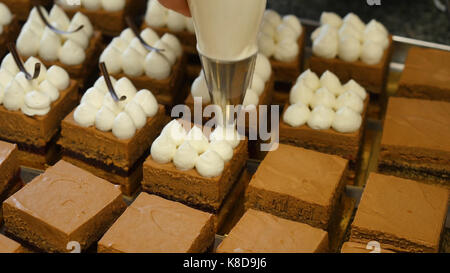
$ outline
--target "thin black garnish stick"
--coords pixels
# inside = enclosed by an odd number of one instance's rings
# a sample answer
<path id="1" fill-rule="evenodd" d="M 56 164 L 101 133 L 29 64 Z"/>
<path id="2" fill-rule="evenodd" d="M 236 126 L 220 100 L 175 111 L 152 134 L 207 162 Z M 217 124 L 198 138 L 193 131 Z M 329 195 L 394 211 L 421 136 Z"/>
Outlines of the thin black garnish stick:
<path id="1" fill-rule="evenodd" d="M 44 15 L 41 9 L 43 7 L 39 5 L 35 5 L 37 11 L 41 19 L 48 28 L 54 32 L 58 34 L 63 35 L 72 34 L 77 32 L 84 28 L 84 25 L 79 26 L 78 28 L 72 31 L 66 31 L 60 30 L 50 24 L 47 19 Z"/>
<path id="2" fill-rule="evenodd" d="M 12 55 L 14 60 L 20 71 L 24 73 L 27 80 L 31 81 L 39 77 L 41 69 L 41 65 L 40 63 L 36 63 L 33 75 L 27 72 L 21 59 L 16 49 L 16 47 L 14 43 L 9 43 L 8 46 L 8 48 Z"/>
<path id="3" fill-rule="evenodd" d="M 109 75 L 108 71 L 104 62 L 101 62 L 99 65 L 100 70 L 103 76 L 109 91 L 114 101 L 117 102 L 126 100 L 127 96 L 123 96 L 119 98 L 116 92 L 110 79 L 110 75 Z"/>
<path id="4" fill-rule="evenodd" d="M 131 18 L 127 16 L 125 19 L 128 26 L 133 32 L 134 34 L 139 40 L 144 47 L 145 48 L 149 51 L 153 51 L 160 52 L 164 51 L 164 49 L 158 49 L 151 46 L 147 44 L 144 40 L 140 35 L 139 31 L 136 26 L 133 22 Z"/>

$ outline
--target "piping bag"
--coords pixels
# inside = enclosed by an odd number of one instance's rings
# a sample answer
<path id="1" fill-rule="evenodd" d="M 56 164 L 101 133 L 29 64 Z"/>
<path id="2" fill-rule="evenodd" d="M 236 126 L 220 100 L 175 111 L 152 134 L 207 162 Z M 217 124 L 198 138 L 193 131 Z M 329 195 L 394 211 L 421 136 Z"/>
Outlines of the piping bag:
<path id="1" fill-rule="evenodd" d="M 223 125 L 234 124 L 234 113 L 230 111 L 229 106 L 241 105 L 244 99 L 246 91 L 252 81 L 258 49 L 257 42 L 257 36 L 266 5 L 266 0 L 188 0 L 189 6 L 193 20 L 197 39 L 197 49 L 199 54 L 208 88 L 213 104 L 218 105 L 222 111 L 222 120 L 217 120 Z"/>

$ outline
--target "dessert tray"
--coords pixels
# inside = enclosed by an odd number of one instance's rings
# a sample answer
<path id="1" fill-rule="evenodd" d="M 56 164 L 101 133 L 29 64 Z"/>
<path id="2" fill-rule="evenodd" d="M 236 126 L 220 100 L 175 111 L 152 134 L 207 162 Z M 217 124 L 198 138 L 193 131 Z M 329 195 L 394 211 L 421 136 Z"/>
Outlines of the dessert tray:
<path id="1" fill-rule="evenodd" d="M 349 234 L 349 228 L 360 200 L 365 182 L 370 172 L 376 171 L 380 143 L 383 123 L 383 117 L 386 110 L 386 98 L 381 97 L 375 97 L 375 101 L 380 101 L 369 108 L 367 122 L 365 125 L 365 133 L 361 150 L 361 156 L 354 184 L 345 186 L 345 196 L 341 202 L 341 209 L 339 226 L 333 235 L 336 239 L 330 242 L 330 250 L 337 252 L 344 241 L 347 241 Z M 427 42 L 393 35 L 392 39 L 394 48 L 391 61 L 387 87 L 387 95 L 393 95 L 397 89 L 398 83 L 409 48 L 415 46 L 445 50 L 450 51 L 450 46 Z M 236 204 L 231 214 L 225 224 L 216 236 L 214 248 L 227 236 L 227 234 L 244 212 L 244 207 L 243 203 L 244 196 L 242 195 Z M 442 235 L 440 252 L 450 253 L 450 209 L 447 214 L 444 234 Z M 256 171 L 261 161 L 262 156 L 255 159 L 249 159 L 243 172 L 241 179 L 245 179 L 248 183 L 251 177 Z M 26 168 L 22 168 L 21 173 L 22 180 L 26 183 L 30 182 L 34 178 L 42 173 L 42 171 Z M 301 23 L 305 27 L 306 37 L 309 37 L 313 30 L 319 26 L 319 22 L 306 19 L 301 19 Z M 312 52 L 310 39 L 306 39 L 305 59 L 311 56 Z M 133 197 L 123 197 L 128 206 L 132 203 L 137 194 Z M 282 99 L 277 99 L 277 101 L 288 101 L 289 93 L 282 94 L 278 96 L 286 96 Z M 304 67 L 309 67 L 307 62 Z"/>

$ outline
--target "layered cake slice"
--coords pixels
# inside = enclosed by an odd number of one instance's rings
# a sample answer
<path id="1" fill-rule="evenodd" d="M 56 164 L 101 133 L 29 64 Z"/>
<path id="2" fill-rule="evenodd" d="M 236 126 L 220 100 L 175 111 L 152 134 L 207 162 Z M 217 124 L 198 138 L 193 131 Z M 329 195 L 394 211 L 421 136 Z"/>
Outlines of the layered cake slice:
<path id="1" fill-rule="evenodd" d="M 7 233 L 36 248 L 48 252 L 69 252 L 68 246 L 79 243 L 81 251 L 86 250 L 90 245 L 99 240 L 111 225 L 120 215 L 124 211 L 126 206 L 123 200 L 120 190 L 114 185 L 64 161 L 60 161 L 6 200 L 3 204 L 5 227 Z"/>
<path id="2" fill-rule="evenodd" d="M 401 78 L 400 77 L 399 87 L 396 95 L 405 97 L 434 100 L 438 100 L 450 102 L 450 53 L 449 51 L 425 48 L 413 47 L 409 50 L 405 65 Z"/>
<path id="3" fill-rule="evenodd" d="M 125 17 L 138 17 L 145 8 L 146 0 L 115 0 L 101 1 L 97 0 L 91 1 L 81 1 L 78 5 L 70 4 L 68 0 L 57 0 L 56 3 L 61 6 L 71 18 L 75 13 L 80 12 L 86 15 L 90 20 L 94 26 L 104 34 L 110 36 L 117 36 L 126 26 Z"/>
<path id="4" fill-rule="evenodd" d="M 35 4 L 39 4 L 47 7 L 52 5 L 53 1 L 54 0 L 1 0 L 0 2 L 1 2 L 8 6 L 8 7 L 14 15 L 15 14 L 20 21 L 26 21 L 27 18 L 31 10 Z"/>
<path id="5" fill-rule="evenodd" d="M 144 163 L 144 178 L 142 182 L 143 189 L 148 192 L 162 196 L 214 214 L 216 218 L 215 224 L 218 230 L 222 225 L 229 202 L 233 201 L 243 189 L 241 184 L 245 182 L 239 178 L 248 157 L 247 147 L 248 143 L 247 139 L 237 133 L 233 127 L 218 127 L 211 133 L 211 129 L 205 126 L 202 131 L 198 126 L 185 122 L 183 126 L 178 120 L 173 120 L 163 129 L 161 135 L 152 143 L 151 154 Z"/>
<path id="6" fill-rule="evenodd" d="M 19 52 L 23 57 L 38 56 L 46 66 L 58 65 L 65 69 L 71 77 L 79 81 L 82 86 L 97 66 L 96 62 L 101 51 L 102 45 L 102 41 L 101 32 L 95 31 L 89 19 L 83 14 L 78 12 L 70 19 L 66 14 L 58 5 L 54 5 L 49 13 L 41 7 L 34 7 L 30 13 L 26 22 L 22 28 L 16 43 Z"/>
<path id="7" fill-rule="evenodd" d="M 280 142 L 340 156 L 349 160 L 349 171 L 348 183 L 353 184 L 362 143 L 369 99 L 364 88 L 352 79 L 343 86 L 334 73 L 327 71 L 319 77 L 314 72 L 307 70 L 300 75 L 296 83 L 290 92 L 289 102 L 285 106 L 280 123 Z"/>
<path id="8" fill-rule="evenodd" d="M 28 252 L 22 245 L 15 241 L 1 234 L 0 235 L 0 253 L 6 254 L 7 253 L 24 253 Z"/>
<path id="9" fill-rule="evenodd" d="M 17 146 L 18 145 L 8 143 L 6 142 L 0 141 L 0 204 L 11 195 L 17 191 L 23 184 L 20 178 L 20 169 L 18 156 L 19 152 Z M 2 212 L 0 209 L 0 225 L 2 222 Z"/>
<path id="10" fill-rule="evenodd" d="M 437 184 L 450 187 L 450 102 L 445 102 L 391 97 L 389 100 L 385 119 L 378 165 L 378 170 L 383 173 L 390 174 L 423 182 Z"/>
<path id="11" fill-rule="evenodd" d="M 154 31 L 150 28 L 146 28 L 140 33 L 138 38 L 131 28 L 127 28 L 118 37 L 114 38 L 100 56 L 100 62 L 105 62 L 111 75 L 117 78 L 124 77 L 128 77 L 138 89 L 148 88 L 152 90 L 160 103 L 169 106 L 173 105 L 179 100 L 183 101 L 185 97 L 182 90 L 185 74 L 186 58 L 178 38 L 171 34 L 167 33 L 161 37 Z M 157 49 L 149 48 L 153 47 Z"/>
<path id="12" fill-rule="evenodd" d="M 224 240 L 217 248 L 216 252 L 221 253 L 323 253 L 328 251 L 328 233 L 323 230 L 309 226 L 309 225 L 280 218 L 267 213 L 251 209 L 246 212 Z"/>
<path id="13" fill-rule="evenodd" d="M 338 209 L 337 204 L 343 192 L 345 183 L 345 173 L 347 169 L 348 161 L 342 158 L 288 145 L 280 144 L 277 150 L 269 152 L 258 168 L 251 180 L 246 192 L 246 207 L 263 211 L 286 219 L 305 223 L 315 227 L 327 230 L 336 219 Z"/>
<path id="14" fill-rule="evenodd" d="M 270 61 L 274 72 L 276 92 L 273 99 L 277 103 L 284 103 L 285 91 L 289 90 L 294 83 L 297 77 L 303 69 L 303 62 L 305 42 L 305 32 L 298 18 L 294 15 L 286 15 L 282 17 L 274 10 L 266 10 L 264 14 L 260 29 L 258 36 L 258 44 L 260 53 L 264 54 Z"/>
<path id="15" fill-rule="evenodd" d="M 0 24 L 0 56 L 3 57 L 7 52 L 7 48 L 8 44 L 16 40 L 19 32 L 20 28 L 18 21 L 17 15 L 11 13 L 10 9 L 5 4 L 0 2 L 0 19 L 1 17 Z"/>
<path id="16" fill-rule="evenodd" d="M 443 188 L 425 184 L 410 180 L 375 173 L 371 173 L 366 184 L 356 215 L 351 227 L 350 241 L 366 244 L 371 240 L 380 243 L 382 249 L 392 250 L 398 252 L 438 252 L 441 234 L 443 230 L 447 213 L 448 195 L 448 190 Z"/>
<path id="17" fill-rule="evenodd" d="M 180 41 L 182 47 L 187 56 L 187 71 L 188 77 L 194 79 L 198 74 L 201 69 L 201 65 L 197 50 L 197 44 L 194 26 L 192 19 L 174 11 L 166 8 L 160 4 L 158 0 L 148 0 L 147 9 L 143 24 L 141 29 L 151 28 L 161 36 L 167 33 L 175 35 Z"/>
<path id="18" fill-rule="evenodd" d="M 144 89 L 138 91 L 131 81 L 124 77 L 116 81 L 114 78 L 110 77 L 112 90 L 109 89 L 103 75 L 82 97 L 80 105 L 62 120 L 61 138 L 59 143 L 63 149 L 63 158 L 68 161 L 101 177 L 113 183 L 120 185 L 123 192 L 127 195 L 133 195 L 139 187 L 142 176 L 142 163 L 148 155 L 149 148 L 152 142 L 166 122 L 163 106 L 159 105 L 151 91 Z M 113 98 L 117 95 L 118 101 Z"/>
<path id="19" fill-rule="evenodd" d="M 12 54 L 8 54 L 3 60 L 0 69 L 1 78 L 0 83 L 0 139 L 9 142 L 16 143 L 19 148 L 19 164 L 29 167 L 43 169 L 49 164 L 55 163 L 60 153 L 55 143 L 59 133 L 62 119 L 76 106 L 78 95 L 78 86 L 76 81 L 69 78 L 69 74 L 61 67 L 54 65 L 48 68 L 39 60 L 33 57 L 28 58 L 24 66 L 26 73 L 34 71 L 36 63 L 40 64 L 40 72 L 37 78 L 28 80 L 26 74 L 20 70 Z"/>
<path id="20" fill-rule="evenodd" d="M 104 235 L 98 244 L 98 252 L 103 253 L 202 253 L 207 251 L 214 243 L 215 236 L 213 216 L 211 214 L 194 209 L 177 202 L 167 200 L 157 196 L 145 193 L 141 193 Z"/>
<path id="21" fill-rule="evenodd" d="M 310 67 L 312 71 L 321 74 L 328 70 L 336 74 L 340 80 L 345 82 L 354 79 L 370 92 L 379 94 L 385 91 L 387 78 L 392 51 L 392 37 L 384 26 L 379 22 L 374 19 L 367 24 L 361 21 L 359 17 L 353 13 L 347 14 L 343 19 L 337 14 L 330 12 L 323 12 L 321 16 L 321 26 L 312 33 L 311 38 L 313 45 L 312 49 L 313 54 L 310 60 Z"/>

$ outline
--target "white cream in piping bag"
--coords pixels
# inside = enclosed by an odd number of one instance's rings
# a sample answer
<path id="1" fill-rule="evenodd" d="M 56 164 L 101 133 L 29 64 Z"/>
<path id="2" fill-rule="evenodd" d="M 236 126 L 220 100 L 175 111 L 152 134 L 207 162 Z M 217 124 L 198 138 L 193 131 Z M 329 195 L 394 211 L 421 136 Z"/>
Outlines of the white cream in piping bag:
<path id="1" fill-rule="evenodd" d="M 258 51 L 257 38 L 259 27 L 266 5 L 266 0 L 253 0 L 249 1 L 235 0 L 188 0 L 190 9 L 194 22 L 197 39 L 197 48 L 201 54 L 211 59 L 233 61 L 241 60 L 249 57 L 253 55 Z"/>

